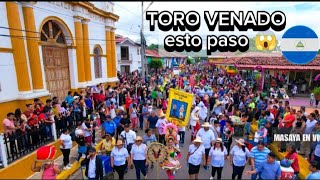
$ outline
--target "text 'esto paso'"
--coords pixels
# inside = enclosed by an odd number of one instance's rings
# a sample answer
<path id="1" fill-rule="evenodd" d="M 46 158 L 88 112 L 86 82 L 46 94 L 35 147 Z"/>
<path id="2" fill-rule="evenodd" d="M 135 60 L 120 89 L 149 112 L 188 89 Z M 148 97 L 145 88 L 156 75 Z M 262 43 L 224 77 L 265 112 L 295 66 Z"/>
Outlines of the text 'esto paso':
<path id="1" fill-rule="evenodd" d="M 275 31 L 282 31 L 286 25 L 286 17 L 284 13 L 280 11 L 276 11 L 271 14 L 265 11 L 258 11 L 255 13 L 251 11 L 246 12 L 240 11 L 237 13 L 233 11 L 213 11 L 215 12 L 204 11 L 204 17 L 205 23 L 209 31 L 234 31 L 235 27 L 240 31 L 246 31 L 250 29 L 254 31 L 265 31 L 271 28 Z M 146 11 L 146 18 L 149 22 L 150 31 L 154 31 L 157 23 L 159 30 L 166 32 L 171 30 L 174 31 L 189 31 L 194 32 L 200 29 L 201 23 L 201 18 L 199 13 L 195 11 L 190 11 L 187 13 L 180 11 L 173 11 L 173 13 L 166 11 L 159 12 L 157 11 Z M 206 38 L 206 47 L 208 55 L 216 51 L 225 52 L 229 51 L 234 52 L 238 50 L 245 53 L 249 48 L 249 38 L 244 35 L 237 36 L 233 35 L 229 36 L 221 35 L 222 36 L 208 35 Z M 187 33 L 184 35 L 179 35 L 175 36 L 171 35 L 166 36 L 164 40 L 164 46 L 166 51 L 171 52 L 176 51 L 180 52 L 184 51 L 191 52 L 189 51 L 199 52 L 202 48 L 202 38 L 198 35 L 191 35 Z"/>

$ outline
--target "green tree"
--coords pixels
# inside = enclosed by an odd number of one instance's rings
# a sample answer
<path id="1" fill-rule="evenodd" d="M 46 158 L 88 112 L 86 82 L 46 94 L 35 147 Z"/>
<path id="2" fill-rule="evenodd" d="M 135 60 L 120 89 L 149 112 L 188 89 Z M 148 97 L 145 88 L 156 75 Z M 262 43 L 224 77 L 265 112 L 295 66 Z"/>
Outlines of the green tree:
<path id="1" fill-rule="evenodd" d="M 159 45 L 157 44 L 152 44 L 148 46 L 147 49 L 152 50 L 159 49 Z"/>
<path id="2" fill-rule="evenodd" d="M 157 72 L 159 68 L 162 68 L 162 61 L 159 59 L 152 59 L 150 63 L 150 67 L 156 69 Z"/>
<path id="3" fill-rule="evenodd" d="M 187 65 L 192 64 L 192 60 L 191 59 L 187 59 L 187 64 L 189 64 Z"/>

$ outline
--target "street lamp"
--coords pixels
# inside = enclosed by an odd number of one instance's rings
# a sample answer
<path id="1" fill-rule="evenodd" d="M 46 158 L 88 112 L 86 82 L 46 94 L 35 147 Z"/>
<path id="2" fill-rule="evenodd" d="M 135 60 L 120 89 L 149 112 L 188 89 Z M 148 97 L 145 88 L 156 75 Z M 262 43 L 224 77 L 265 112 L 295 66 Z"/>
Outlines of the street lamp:
<path id="1" fill-rule="evenodd" d="M 143 35 L 144 28 L 144 14 L 153 3 L 153 1 L 151 2 L 145 10 L 143 10 L 143 2 L 142 0 L 142 5 L 141 10 L 142 14 L 141 19 L 142 17 L 141 22 L 141 34 L 140 32 L 141 36 L 141 56 L 142 72 L 142 77 L 145 82 L 145 75 L 147 74 L 146 61 L 145 43 L 144 34 Z"/>

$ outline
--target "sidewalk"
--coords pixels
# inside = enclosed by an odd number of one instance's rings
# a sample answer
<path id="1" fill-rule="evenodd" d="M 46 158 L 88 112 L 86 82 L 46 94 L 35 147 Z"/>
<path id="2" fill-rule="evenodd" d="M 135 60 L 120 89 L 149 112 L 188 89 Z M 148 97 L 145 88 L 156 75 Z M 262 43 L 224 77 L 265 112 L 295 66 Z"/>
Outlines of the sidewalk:
<path id="1" fill-rule="evenodd" d="M 70 156 L 70 164 L 75 165 L 77 163 L 76 159 L 78 156 L 78 145 L 77 145 L 71 149 Z M 63 156 L 59 156 L 54 162 L 58 164 L 61 170 L 62 170 L 60 174 L 64 172 L 63 167 Z M 101 132 L 100 134 L 101 129 L 98 129 L 96 132 L 96 144 L 100 144 L 99 143 L 101 140 Z M 27 179 L 41 179 L 40 174 L 38 171 L 37 173 L 35 173 Z M 69 174 L 71 175 L 74 173 L 72 172 Z M 71 169 L 70 170 L 66 170 L 66 171 L 70 171 Z M 58 152 L 60 150 L 59 148 Z"/>

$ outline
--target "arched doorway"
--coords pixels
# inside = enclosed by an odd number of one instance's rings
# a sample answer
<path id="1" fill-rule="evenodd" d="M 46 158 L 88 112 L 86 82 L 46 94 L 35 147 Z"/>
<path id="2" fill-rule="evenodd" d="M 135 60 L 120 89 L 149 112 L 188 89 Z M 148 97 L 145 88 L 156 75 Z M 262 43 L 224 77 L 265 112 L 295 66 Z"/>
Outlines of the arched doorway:
<path id="1" fill-rule="evenodd" d="M 45 22 L 41 29 L 41 41 L 43 42 L 42 47 L 42 51 L 44 68 L 46 80 L 47 89 L 48 89 L 52 96 L 57 96 L 60 101 L 64 99 L 67 93 L 70 89 L 70 79 L 69 64 L 68 51 L 66 43 L 67 40 L 59 23 L 54 20 L 49 20 Z"/>

